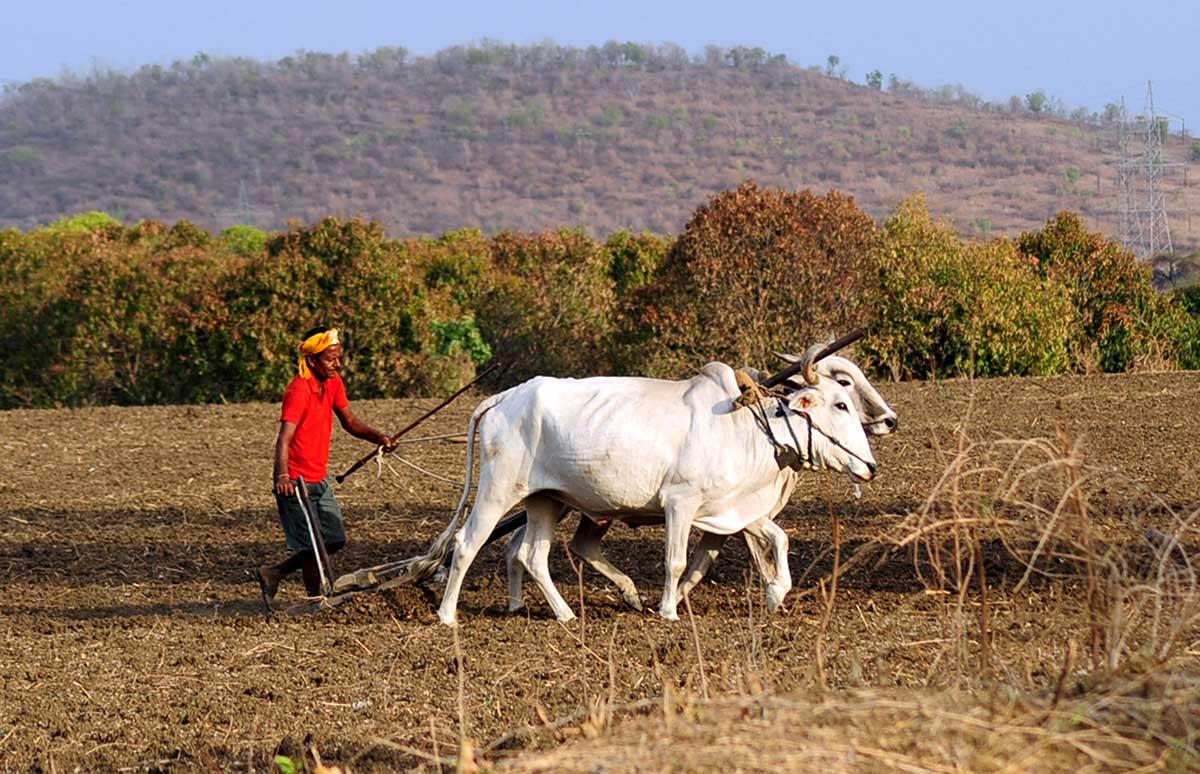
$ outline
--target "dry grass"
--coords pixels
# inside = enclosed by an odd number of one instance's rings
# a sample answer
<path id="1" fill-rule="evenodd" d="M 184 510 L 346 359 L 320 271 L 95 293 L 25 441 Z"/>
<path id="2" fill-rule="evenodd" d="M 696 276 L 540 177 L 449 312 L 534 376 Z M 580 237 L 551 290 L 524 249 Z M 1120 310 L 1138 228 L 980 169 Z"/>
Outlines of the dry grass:
<path id="1" fill-rule="evenodd" d="M 1193 555 L 1200 544 L 1199 510 L 1180 514 L 1148 492 L 1134 499 L 1153 503 L 1141 513 L 1099 510 L 1091 505 L 1112 487 L 1137 488 L 1117 471 L 1086 465 L 1078 446 L 1062 431 L 1053 439 L 973 441 L 964 436 L 922 509 L 895 525 L 880 541 L 893 549 L 907 549 L 927 592 L 946 595 L 954 648 L 947 649 L 947 665 L 962 683 L 977 675 L 995 675 L 1013 683 L 1020 673 L 1019 665 L 999 660 L 989 645 L 997 633 L 989 626 L 989 560 L 1012 561 L 1020 573 L 1010 593 L 1020 593 L 1042 583 L 1065 585 L 1072 592 L 1063 599 L 1063 616 L 1080 616 L 1078 637 L 1088 658 L 1086 668 L 1108 676 L 1130 668 L 1140 671 L 1165 666 L 1184 653 L 1200 632 L 1200 595 Z"/>
<path id="2" fill-rule="evenodd" d="M 1111 487 L 1134 487 L 1114 471 L 1086 465 L 1078 445 L 1062 432 L 1052 439 L 974 441 L 960 432 L 956 447 L 945 453 L 945 470 L 923 505 L 841 564 L 840 526 L 831 502 L 833 572 L 816 583 L 821 608 L 810 676 L 812 695 L 772 695 L 758 687 L 719 697 L 676 695 L 665 689 L 661 704 L 649 701 L 599 708 L 605 718 L 636 716 L 596 739 L 496 761 L 500 769 L 522 771 L 646 771 L 703 769 L 865 771 L 1182 770 L 1200 766 L 1200 605 L 1195 564 L 1200 510 L 1181 515 L 1150 495 L 1153 506 L 1135 514 L 1098 510 L 1091 504 Z M 915 645 L 938 645 L 923 691 L 874 688 L 827 693 L 826 653 L 839 643 L 827 632 L 842 573 L 897 552 L 907 555 L 924 588 L 911 601 L 936 600 L 942 636 Z M 1057 590 L 1055 618 L 1073 621 L 1073 635 L 1064 641 L 1053 672 L 1036 675 L 1007 630 L 992 626 L 992 592 L 1029 593 L 1035 588 Z M 586 713 L 582 710 L 525 732 L 526 743 L 540 731 L 561 742 Z M 754 654 L 747 654 L 746 674 L 753 674 Z M 697 637 L 697 663 L 704 664 Z"/>
<path id="3" fill-rule="evenodd" d="M 676 705 L 678 715 L 669 729 L 660 717 L 646 716 L 625 724 L 606 737 L 498 762 L 497 769 L 520 771 L 655 771 L 670 770 L 805 771 L 1083 771 L 1183 770 L 1197 764 L 1194 730 L 1198 721 L 1200 681 L 1150 676 L 1114 683 L 1073 698 L 1061 709 L 1052 708 L 1048 697 L 997 690 L 970 693 L 855 690 L 817 698 L 786 696 L 731 697 Z M 1163 691 L 1157 699 L 1146 699 L 1145 691 Z M 645 712 L 645 707 L 631 707 L 628 712 Z"/>

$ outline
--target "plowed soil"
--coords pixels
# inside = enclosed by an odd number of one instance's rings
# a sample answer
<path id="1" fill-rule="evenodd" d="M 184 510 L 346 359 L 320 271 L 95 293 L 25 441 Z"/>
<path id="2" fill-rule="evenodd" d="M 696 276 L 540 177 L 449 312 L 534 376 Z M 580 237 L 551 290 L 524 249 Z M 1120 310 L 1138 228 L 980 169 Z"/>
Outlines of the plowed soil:
<path id="1" fill-rule="evenodd" d="M 534 733 L 556 718 L 580 718 L 601 702 L 650 705 L 663 695 L 713 697 L 810 690 L 814 683 L 816 636 L 824 610 L 815 584 L 831 570 L 831 515 L 843 523 L 845 553 L 920 506 L 944 469 L 958 429 L 976 438 L 1054 436 L 1057 431 L 1080 441 L 1088 462 L 1114 470 L 1103 507 L 1129 514 L 1200 506 L 1200 483 L 1194 451 L 1200 430 L 1200 373 L 888 384 L 882 390 L 900 415 L 900 433 L 873 442 L 881 476 L 856 500 L 845 481 L 814 474 L 779 519 L 791 537 L 791 565 L 798 584 L 782 613 L 767 617 L 743 546 L 730 544 L 708 582 L 690 595 L 692 616 L 673 623 L 627 609 L 605 579 L 587 570 L 580 581 L 561 547 L 552 553 L 554 576 L 581 619 L 560 626 L 532 582 L 526 586 L 527 611 L 509 615 L 501 551 L 491 546 L 476 561 L 463 592 L 458 630 L 440 626 L 434 613 L 441 589 L 412 587 L 361 595 L 329 612 L 267 619 L 247 568 L 282 556 L 284 549 L 269 485 L 277 406 L 261 405 L 21 411 L 0 414 L 0 764 L 4 771 L 137 770 L 270 770 L 276 753 L 298 757 L 308 747 L 356 772 L 428 766 L 455 751 L 461 730 L 484 760 L 512 760 L 557 746 L 563 734 Z M 943 667 L 944 602 L 927 594 L 909 558 L 901 554 L 843 576 L 825 635 L 826 682 L 834 692 L 864 687 L 921 688 Z M 444 482 L 393 459 L 388 468 L 366 467 L 339 488 L 350 544 L 334 561 L 339 572 L 420 553 L 448 521 L 459 493 L 465 445 L 452 439 L 406 444 L 400 454 Z M 1014 588 L 1000 579 L 992 607 L 998 647 L 1018 652 L 1032 680 L 1052 683 L 1071 621 L 1070 584 Z M 613 561 L 631 573 L 650 612 L 658 602 L 662 572 L 662 529 L 617 526 L 604 543 Z M 398 429 L 438 401 L 355 401 L 355 412 L 380 428 Z M 468 395 L 412 433 L 414 437 L 462 432 L 475 401 Z M 369 448 L 336 430 L 331 468 L 336 473 Z M 296 577 L 281 588 L 280 603 L 300 602 L 301 587 Z M 1003 579 L 1004 559 L 988 570 Z"/>

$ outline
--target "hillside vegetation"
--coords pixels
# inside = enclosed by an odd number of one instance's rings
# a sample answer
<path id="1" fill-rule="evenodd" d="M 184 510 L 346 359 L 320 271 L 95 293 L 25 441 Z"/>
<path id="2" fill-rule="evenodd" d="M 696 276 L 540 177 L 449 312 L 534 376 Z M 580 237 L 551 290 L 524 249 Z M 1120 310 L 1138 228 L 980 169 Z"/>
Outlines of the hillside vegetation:
<path id="1" fill-rule="evenodd" d="M 0 408 L 107 403 L 134 404 L 275 400 L 294 372 L 298 333 L 322 321 L 349 332 L 347 370 L 360 397 L 444 395 L 494 357 L 511 367 L 492 389 L 539 374 L 574 376 L 626 373 L 679 378 L 711 360 L 764 367 L 773 364 L 775 351 L 797 351 L 815 341 L 860 325 L 869 329 L 855 356 L 878 376 L 896 379 L 967 375 L 988 376 L 1200 367 L 1200 286 L 1161 295 L 1151 285 L 1151 269 L 1066 211 L 1017 239 L 966 240 L 930 214 L 921 195 L 908 198 L 879 226 L 846 194 L 783 191 L 747 183 L 716 195 L 696 211 L 679 237 L 621 231 L 599 240 L 576 228 L 488 235 L 471 228 L 431 238 L 391 239 L 377 222 L 332 218 L 270 234 L 243 225 L 214 236 L 186 221 L 125 226 L 98 212 L 35 230 L 0 229 L 0 347 L 7 353 Z"/>
<path id="2" fill-rule="evenodd" d="M 79 211 L 103 210 L 126 222 L 186 219 L 212 232 L 239 222 L 275 230 L 292 218 L 311 223 L 327 215 L 365 217 L 398 236 L 433 235 L 470 226 L 489 234 L 580 224 L 602 237 L 619 230 L 678 233 L 698 204 L 748 179 L 780 189 L 837 188 L 851 194 L 869 216 L 882 220 L 909 194 L 923 191 L 930 210 L 964 234 L 986 237 L 1037 228 L 1060 210 L 1078 211 L 1090 229 L 1116 232 L 1111 124 L 1080 111 L 1068 119 L 1042 98 L 990 105 L 958 86 L 929 93 L 895 77 L 863 87 L 753 48 L 710 49 L 695 57 L 677 47 L 611 43 L 583 50 L 547 44 L 519 47 L 486 42 L 418 58 L 388 47 L 357 56 L 301 52 L 272 63 L 204 56 L 171 65 L 37 81 L 9 88 L 0 103 L 0 223 L 29 229 Z M 1166 182 L 1168 201 L 1176 213 L 1200 209 L 1200 196 L 1174 175 Z M 1196 245 L 1189 218 L 1175 221 L 1176 247 Z M 1174 135 L 1166 140 L 1172 159 L 1187 160 L 1191 144 Z"/>

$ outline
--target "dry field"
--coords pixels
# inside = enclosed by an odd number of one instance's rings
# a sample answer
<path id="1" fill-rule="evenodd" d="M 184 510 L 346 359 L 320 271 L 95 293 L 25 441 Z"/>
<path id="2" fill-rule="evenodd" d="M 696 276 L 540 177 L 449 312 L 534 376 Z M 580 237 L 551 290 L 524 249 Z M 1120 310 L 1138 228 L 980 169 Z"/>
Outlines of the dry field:
<path id="1" fill-rule="evenodd" d="M 743 547 L 731 545 L 678 623 L 623 608 L 613 587 L 589 570 L 580 580 L 561 549 L 553 553 L 554 576 L 581 618 L 565 626 L 556 623 L 532 582 L 526 588 L 527 613 L 508 615 L 501 551 L 489 547 L 475 564 L 464 591 L 457 632 L 435 623 L 438 589 L 408 588 L 360 596 L 330 612 L 267 621 L 245 569 L 284 550 L 268 486 L 277 407 L 258 405 L 7 412 L 0 419 L 0 771 L 270 771 L 276 754 L 299 760 L 314 750 L 349 772 L 485 767 L 525 770 L 1027 770 L 1037 768 L 1184 770 L 1200 767 L 1200 626 L 1191 563 L 1200 549 L 1198 527 L 1187 520 L 1200 505 L 1195 439 L 1200 431 L 1200 373 L 884 385 L 901 418 L 900 434 L 874 443 L 882 475 L 857 501 L 844 481 L 813 474 L 779 519 L 790 536 L 796 588 L 782 614 L 767 617 Z M 335 562 L 341 571 L 419 552 L 449 519 L 459 488 L 394 461 L 389 469 L 364 469 L 339 489 L 351 542 Z M 606 542 L 614 561 L 631 572 L 650 610 L 657 603 L 662 569 L 661 529 L 617 527 Z M 451 440 L 403 446 L 406 459 L 440 476 L 460 481 L 464 446 Z M 356 411 L 380 427 L 398 428 L 437 401 L 362 401 Z M 427 436 L 461 431 L 473 401 L 466 397 L 413 434 Z M 339 471 L 366 449 L 343 434 L 335 436 L 332 467 Z M 301 598 L 295 580 L 280 592 L 284 602 Z M 1163 535 L 1182 538 L 1183 551 L 1160 544 Z"/>

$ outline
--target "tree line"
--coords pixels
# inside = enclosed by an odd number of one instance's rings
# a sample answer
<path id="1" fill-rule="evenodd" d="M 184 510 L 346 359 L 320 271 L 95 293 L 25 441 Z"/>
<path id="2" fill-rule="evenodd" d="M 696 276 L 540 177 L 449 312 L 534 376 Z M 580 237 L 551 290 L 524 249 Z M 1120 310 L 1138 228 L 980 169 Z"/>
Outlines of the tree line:
<path id="1" fill-rule="evenodd" d="M 298 334 L 319 322 L 342 327 L 349 338 L 346 372 L 362 397 L 444 395 L 494 357 L 512 365 L 494 390 L 536 374 L 685 376 L 710 359 L 769 368 L 775 351 L 793 351 L 858 325 L 869 330 L 853 355 L 879 378 L 977 377 L 1200 367 L 1200 291 L 1155 292 L 1150 270 L 1114 241 L 1087 229 L 1078 215 L 1066 212 L 1016 239 L 966 240 L 931 216 L 921 195 L 910 197 L 878 224 L 844 193 L 780 190 L 747 183 L 719 193 L 696 210 L 680 235 L 616 232 L 601 241 L 576 228 L 485 235 L 480 229 L 455 230 L 436 237 L 393 239 L 374 221 L 328 217 L 272 233 L 243 225 L 212 234 L 186 221 L 122 224 L 104 213 L 87 213 L 32 230 L 0 229 L 0 333 L 7 356 L 0 396 L 2 408 L 275 400 L 293 373 Z"/>

